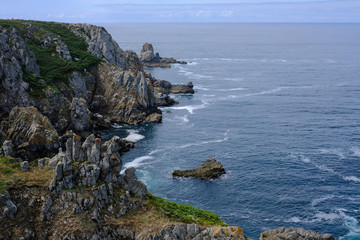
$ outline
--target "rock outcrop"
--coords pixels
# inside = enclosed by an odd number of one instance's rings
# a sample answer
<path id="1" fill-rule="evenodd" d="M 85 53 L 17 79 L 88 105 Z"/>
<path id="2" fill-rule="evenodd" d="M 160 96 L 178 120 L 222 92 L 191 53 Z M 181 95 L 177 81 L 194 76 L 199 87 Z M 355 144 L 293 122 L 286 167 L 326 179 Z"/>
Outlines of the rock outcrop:
<path id="1" fill-rule="evenodd" d="M 159 53 L 154 53 L 154 51 L 153 47 L 151 43 L 145 43 L 142 48 L 139 58 L 142 64 L 147 67 L 154 67 L 169 68 L 172 66 L 169 64 L 188 64 L 184 61 L 177 61 L 176 59 L 172 58 L 166 58 L 160 57 Z"/>
<path id="2" fill-rule="evenodd" d="M 226 173 L 224 168 L 223 168 L 222 164 L 211 157 L 209 157 L 205 160 L 207 161 L 197 168 L 192 170 L 182 170 L 184 171 L 178 170 L 174 170 L 173 172 L 173 176 L 176 177 L 191 177 L 205 179 L 215 179 Z"/>
<path id="3" fill-rule="evenodd" d="M 281 239 L 286 240 L 294 240 L 292 239 L 301 240 L 335 240 L 335 238 L 330 234 L 320 234 L 316 232 L 310 230 L 306 230 L 301 228 L 288 228 L 280 227 L 280 228 L 261 233 L 260 240 L 277 240 Z"/>
<path id="4" fill-rule="evenodd" d="M 15 107 L 10 111 L 9 122 L 9 127 L 7 133 L 9 137 L 17 147 L 23 148 L 27 148 L 28 150 L 35 151 L 51 150 L 58 147 L 57 143 L 58 137 L 57 132 L 47 117 L 43 116 L 35 107 Z"/>

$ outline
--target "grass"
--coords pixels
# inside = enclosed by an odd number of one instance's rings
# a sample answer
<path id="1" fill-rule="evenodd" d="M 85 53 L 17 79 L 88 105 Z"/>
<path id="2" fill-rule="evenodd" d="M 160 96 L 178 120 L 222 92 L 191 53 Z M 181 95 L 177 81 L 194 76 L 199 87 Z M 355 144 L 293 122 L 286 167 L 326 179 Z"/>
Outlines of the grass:
<path id="1" fill-rule="evenodd" d="M 69 85 L 68 74 L 74 71 L 84 71 L 85 68 L 88 72 L 94 66 L 100 63 L 102 59 L 98 58 L 87 51 L 87 44 L 84 38 L 77 36 L 67 28 L 60 23 L 35 21 L 15 20 L 0 20 L 0 26 L 7 28 L 14 26 L 19 32 L 25 40 L 30 50 L 35 54 L 37 62 L 40 68 L 40 76 L 36 76 L 31 72 L 23 69 L 23 79 L 30 84 L 29 93 L 33 98 L 40 98 L 45 97 L 44 89 L 49 86 L 59 93 L 57 86 L 59 81 Z M 44 37 L 47 32 L 53 33 L 54 37 L 59 37 L 68 47 L 73 60 L 72 62 L 69 62 L 64 59 L 59 57 L 56 52 L 56 45 L 52 44 L 49 48 L 42 48 L 39 38 Z M 24 23 L 29 23 L 38 27 L 38 31 L 29 34 Z M 40 79 L 44 80 L 46 84 L 41 83 Z"/>
<path id="2" fill-rule="evenodd" d="M 29 172 L 21 172 L 20 162 L 16 162 L 14 158 L 0 156 L 0 193 L 7 193 L 8 189 L 14 186 L 40 186 L 47 187 L 49 184 L 53 176 L 53 170 L 51 170 L 47 167 L 40 168 L 36 167 L 31 167 Z"/>
<path id="3" fill-rule="evenodd" d="M 228 226 L 223 220 L 219 218 L 219 216 L 212 212 L 196 208 L 190 205 L 186 204 L 180 204 L 172 202 L 166 200 L 148 193 L 148 200 L 150 204 L 154 206 L 159 210 L 163 212 L 166 216 L 177 221 L 188 223 L 194 223 L 202 225 L 211 226 Z"/>

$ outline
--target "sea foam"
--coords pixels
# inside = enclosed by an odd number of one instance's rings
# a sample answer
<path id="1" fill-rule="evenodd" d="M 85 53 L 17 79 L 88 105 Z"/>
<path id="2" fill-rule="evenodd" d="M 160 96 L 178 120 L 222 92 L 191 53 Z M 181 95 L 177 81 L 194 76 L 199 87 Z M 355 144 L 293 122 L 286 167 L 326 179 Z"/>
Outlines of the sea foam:
<path id="1" fill-rule="evenodd" d="M 129 135 L 124 139 L 132 142 L 136 142 L 145 138 L 146 137 L 138 133 L 140 131 L 136 130 L 128 130 L 129 134 Z"/>

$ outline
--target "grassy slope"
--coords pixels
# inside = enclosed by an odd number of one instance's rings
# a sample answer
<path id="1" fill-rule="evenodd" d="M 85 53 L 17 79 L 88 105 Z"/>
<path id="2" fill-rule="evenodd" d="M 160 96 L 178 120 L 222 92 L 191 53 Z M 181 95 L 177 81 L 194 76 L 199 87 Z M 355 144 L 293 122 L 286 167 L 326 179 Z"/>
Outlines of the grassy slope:
<path id="1" fill-rule="evenodd" d="M 35 54 L 40 70 L 40 76 L 36 76 L 23 68 L 24 74 L 24 80 L 30 84 L 30 95 L 34 97 L 45 97 L 44 93 L 42 90 L 47 87 L 51 87 L 58 92 L 56 85 L 60 81 L 68 85 L 68 74 L 73 71 L 82 71 L 85 69 L 89 70 L 93 66 L 101 62 L 101 59 L 94 56 L 91 53 L 87 52 L 87 45 L 84 39 L 75 35 L 75 34 L 61 24 L 52 22 L 29 21 L 21 20 L 0 20 L 0 26 L 7 28 L 11 26 L 15 27 L 25 40 L 30 50 Z M 49 48 L 43 48 L 38 38 L 43 38 L 48 32 L 53 33 L 54 37 L 59 37 L 68 47 L 73 60 L 71 63 L 59 57 L 56 52 L 56 45 L 52 44 Z M 29 23 L 39 28 L 40 29 L 29 34 L 27 29 L 25 23 Z M 45 80 L 46 84 L 41 83 L 40 79 Z"/>

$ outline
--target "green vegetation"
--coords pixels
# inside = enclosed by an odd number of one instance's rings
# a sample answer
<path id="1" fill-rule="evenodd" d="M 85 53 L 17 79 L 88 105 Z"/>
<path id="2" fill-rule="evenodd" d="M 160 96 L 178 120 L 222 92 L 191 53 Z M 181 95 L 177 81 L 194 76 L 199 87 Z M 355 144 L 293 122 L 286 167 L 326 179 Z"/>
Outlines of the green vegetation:
<path id="1" fill-rule="evenodd" d="M 212 226 L 214 225 L 219 226 L 228 226 L 223 220 L 219 218 L 219 216 L 212 212 L 196 208 L 190 205 L 186 204 L 179 204 L 172 202 L 166 200 L 148 193 L 149 202 L 160 210 L 162 210 L 166 216 L 179 221 L 187 223 L 195 223 L 203 225 Z"/>
<path id="2" fill-rule="evenodd" d="M 62 82 L 68 85 L 68 74 L 73 71 L 82 71 L 85 69 L 89 70 L 94 66 L 100 63 L 102 59 L 98 58 L 87 51 L 87 45 L 85 41 L 82 37 L 77 36 L 62 24 L 53 22 L 28 21 L 22 20 L 0 20 L 0 26 L 7 28 L 14 26 L 19 32 L 25 40 L 30 50 L 35 54 L 37 62 L 40 68 L 40 76 L 36 76 L 31 72 L 24 69 L 24 80 L 30 84 L 29 94 L 33 97 L 37 98 L 46 97 L 43 88 L 50 87 L 59 92 L 58 88 L 56 87 L 58 82 Z M 49 48 L 42 47 L 39 39 L 46 37 L 46 33 L 52 33 L 55 37 L 59 37 L 68 47 L 73 60 L 74 61 L 69 62 L 64 59 L 59 57 L 56 52 L 56 44 L 52 43 Z M 39 28 L 37 31 L 29 33 L 26 27 L 26 22 Z M 42 83 L 41 78 L 45 81 L 46 84 Z"/>

